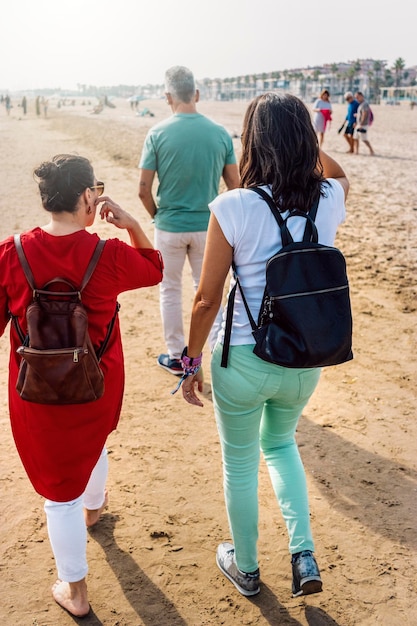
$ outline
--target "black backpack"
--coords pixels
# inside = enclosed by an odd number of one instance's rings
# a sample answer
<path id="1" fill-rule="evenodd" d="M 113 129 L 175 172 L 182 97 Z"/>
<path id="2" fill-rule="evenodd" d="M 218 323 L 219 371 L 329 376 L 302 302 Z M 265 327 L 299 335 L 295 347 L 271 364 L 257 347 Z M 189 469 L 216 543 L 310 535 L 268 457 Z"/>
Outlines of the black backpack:
<path id="1" fill-rule="evenodd" d="M 239 286 L 255 340 L 254 353 L 263 360 L 290 368 L 307 368 L 337 365 L 352 359 L 352 318 L 346 264 L 343 254 L 337 248 L 319 244 L 315 221 L 319 200 L 310 208 L 309 214 L 297 210 L 291 211 L 284 221 L 271 196 L 262 189 L 254 187 L 250 189 L 259 194 L 268 204 L 281 230 L 282 248 L 266 263 L 266 284 L 257 324 L 253 319 L 239 281 L 234 262 L 232 266 L 236 282 L 229 296 L 221 367 L 227 367 L 227 362 L 231 331 L 235 290 Z M 292 216 L 303 216 L 307 221 L 302 241 L 294 243 L 286 223 Z"/>
<path id="2" fill-rule="evenodd" d="M 99 363 L 109 341 L 119 308 L 118 303 L 113 317 L 107 329 L 105 340 L 97 351 L 93 347 L 88 330 L 88 319 L 87 312 L 81 300 L 81 294 L 91 277 L 105 245 L 105 240 L 99 240 L 89 263 L 80 287 L 76 288 L 64 278 L 56 277 L 41 288 L 37 288 L 34 278 L 21 244 L 20 235 L 15 235 L 14 240 L 20 262 L 33 293 L 32 301 L 28 306 L 26 312 L 27 334 L 25 335 L 20 327 L 16 316 L 10 315 L 22 343 L 16 352 L 21 356 L 21 360 L 16 387 L 21 398 L 30 402 L 45 404 L 79 404 L 98 400 L 104 394 L 104 377 Z"/>

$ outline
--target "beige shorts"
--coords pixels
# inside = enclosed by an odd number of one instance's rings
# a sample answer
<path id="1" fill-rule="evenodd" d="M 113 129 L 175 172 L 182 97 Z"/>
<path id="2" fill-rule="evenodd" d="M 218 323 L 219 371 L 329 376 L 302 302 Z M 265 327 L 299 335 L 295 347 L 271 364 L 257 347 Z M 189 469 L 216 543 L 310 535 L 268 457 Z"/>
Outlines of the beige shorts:
<path id="1" fill-rule="evenodd" d="M 367 129 L 368 128 L 364 127 L 358 129 L 355 127 L 354 131 L 353 138 L 358 140 L 367 141 L 368 139 Z"/>

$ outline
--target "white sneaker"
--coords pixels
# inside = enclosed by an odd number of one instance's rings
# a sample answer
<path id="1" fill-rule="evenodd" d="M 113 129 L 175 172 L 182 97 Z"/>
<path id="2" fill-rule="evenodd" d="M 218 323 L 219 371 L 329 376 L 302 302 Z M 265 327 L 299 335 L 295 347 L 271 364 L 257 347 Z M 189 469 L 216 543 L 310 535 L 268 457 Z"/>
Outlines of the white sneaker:
<path id="1" fill-rule="evenodd" d="M 216 561 L 219 568 L 223 573 L 235 586 L 242 595 L 247 596 L 257 595 L 260 591 L 259 581 L 260 583 L 260 573 L 259 568 L 255 571 L 251 573 L 246 573 L 239 570 L 235 562 L 234 547 L 231 543 L 225 542 L 218 546 L 216 554 Z"/>

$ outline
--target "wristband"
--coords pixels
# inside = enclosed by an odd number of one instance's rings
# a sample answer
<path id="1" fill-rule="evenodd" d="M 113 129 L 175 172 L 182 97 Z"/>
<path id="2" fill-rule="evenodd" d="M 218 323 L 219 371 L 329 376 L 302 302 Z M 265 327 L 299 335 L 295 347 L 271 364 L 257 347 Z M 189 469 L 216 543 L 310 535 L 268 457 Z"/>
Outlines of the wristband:
<path id="1" fill-rule="evenodd" d="M 201 366 L 203 353 L 202 353 L 197 357 L 192 358 L 187 355 L 187 346 L 186 346 L 183 351 L 181 357 L 181 361 L 183 368 L 184 372 L 189 369 L 194 368 L 198 368 Z"/>
<path id="2" fill-rule="evenodd" d="M 181 359 L 183 370 L 183 374 L 178 384 L 175 389 L 171 391 L 172 395 L 176 393 L 180 388 L 184 380 L 189 376 L 194 376 L 200 369 L 202 361 L 202 353 L 197 357 L 188 357 L 187 352 L 187 347 L 185 347 L 182 354 Z"/>

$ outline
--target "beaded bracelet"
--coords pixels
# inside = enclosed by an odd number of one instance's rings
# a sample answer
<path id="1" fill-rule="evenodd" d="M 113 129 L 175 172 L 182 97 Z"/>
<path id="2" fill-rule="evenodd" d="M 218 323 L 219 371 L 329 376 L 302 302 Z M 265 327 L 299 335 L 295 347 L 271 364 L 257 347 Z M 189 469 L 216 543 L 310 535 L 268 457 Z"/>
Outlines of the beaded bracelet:
<path id="1" fill-rule="evenodd" d="M 172 395 L 176 393 L 179 389 L 184 381 L 188 376 L 194 376 L 198 372 L 201 367 L 202 359 L 203 354 L 202 353 L 197 357 L 188 357 L 187 352 L 187 347 L 185 347 L 181 356 L 181 361 L 183 369 L 183 374 L 178 384 L 175 389 L 171 391 Z"/>

